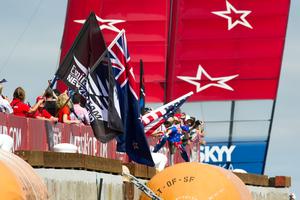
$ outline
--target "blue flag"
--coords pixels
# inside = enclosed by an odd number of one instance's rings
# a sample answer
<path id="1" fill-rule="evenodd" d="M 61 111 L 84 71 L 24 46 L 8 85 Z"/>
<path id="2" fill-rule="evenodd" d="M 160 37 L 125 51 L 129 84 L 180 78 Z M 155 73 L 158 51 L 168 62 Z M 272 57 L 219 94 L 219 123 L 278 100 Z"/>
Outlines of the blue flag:
<path id="1" fill-rule="evenodd" d="M 120 151 L 125 150 L 129 157 L 129 158 L 138 163 L 143 164 L 150 166 L 154 166 L 148 143 L 144 133 L 144 128 L 141 119 L 138 100 L 137 92 L 137 88 L 135 78 L 133 72 L 133 68 L 129 64 L 130 57 L 128 53 L 126 37 L 123 30 L 116 39 L 115 44 L 110 48 L 108 48 L 110 59 L 115 77 L 117 87 L 121 113 L 124 129 L 125 135 L 119 137 L 119 143 L 118 150 Z"/>

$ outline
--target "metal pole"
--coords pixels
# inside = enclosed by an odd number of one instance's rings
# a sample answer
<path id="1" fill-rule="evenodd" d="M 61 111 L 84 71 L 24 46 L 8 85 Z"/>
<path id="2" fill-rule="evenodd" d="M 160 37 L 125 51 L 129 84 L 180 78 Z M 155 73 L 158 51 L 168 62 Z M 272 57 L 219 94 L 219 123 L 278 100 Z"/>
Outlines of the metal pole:
<path id="1" fill-rule="evenodd" d="M 143 61 L 144 60 L 140 59 L 140 97 L 139 101 L 140 109 L 142 116 L 145 112 L 145 92 L 144 77 Z"/>
<path id="2" fill-rule="evenodd" d="M 228 144 L 228 149 L 232 144 L 232 140 L 234 120 L 235 105 L 235 101 L 232 101 L 231 103 L 231 107 L 230 122 L 229 129 Z M 226 165 L 226 169 L 228 169 L 231 163 L 232 162 L 227 162 Z"/>
<path id="3" fill-rule="evenodd" d="M 165 73 L 164 90 L 164 104 L 165 104 L 170 100 L 167 98 L 170 98 L 168 92 L 172 88 L 169 88 L 169 86 L 167 82 L 167 80 L 173 76 L 171 74 L 170 76 L 168 69 L 169 65 L 171 65 L 171 51 L 175 51 L 172 49 L 171 48 L 172 31 L 173 17 L 173 13 L 174 1 L 176 0 L 171 0 L 170 3 L 170 7 L 169 24 L 169 28 L 167 46 L 167 57 L 165 65 Z"/>
<path id="4" fill-rule="evenodd" d="M 267 142 L 265 150 L 265 153 L 263 165 L 262 174 L 266 173 L 265 172 L 265 167 L 267 158 L 268 148 L 269 150 L 269 145 L 271 134 L 273 122 L 275 110 L 276 102 L 276 98 L 273 102 L 273 104 L 271 114 L 270 123 L 268 133 Z"/>
<path id="5" fill-rule="evenodd" d="M 91 66 L 90 73 L 91 73 L 95 70 L 105 57 L 107 54 L 110 49 L 111 51 L 111 49 L 113 46 L 121 36 L 121 35 L 125 33 L 125 31 L 123 28 L 110 44 L 107 48 L 97 60 L 92 67 Z"/>

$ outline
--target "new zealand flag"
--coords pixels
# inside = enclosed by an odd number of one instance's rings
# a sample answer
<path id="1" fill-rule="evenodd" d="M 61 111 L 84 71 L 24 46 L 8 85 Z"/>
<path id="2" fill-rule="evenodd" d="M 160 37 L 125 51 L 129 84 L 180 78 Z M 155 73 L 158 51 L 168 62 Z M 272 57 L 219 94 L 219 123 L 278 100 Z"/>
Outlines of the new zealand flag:
<path id="1" fill-rule="evenodd" d="M 144 132 L 144 128 L 141 122 L 141 118 L 139 110 L 139 106 L 137 93 L 138 91 L 133 71 L 133 68 L 129 65 L 130 57 L 128 51 L 126 38 L 124 30 L 118 36 L 114 45 L 110 48 L 108 48 L 110 59 L 117 84 L 120 107 L 123 123 L 125 135 L 120 137 L 119 136 L 118 147 L 119 152 L 125 150 L 129 157 L 129 158 L 138 163 L 144 164 L 150 166 L 154 166 L 154 164 Z"/>

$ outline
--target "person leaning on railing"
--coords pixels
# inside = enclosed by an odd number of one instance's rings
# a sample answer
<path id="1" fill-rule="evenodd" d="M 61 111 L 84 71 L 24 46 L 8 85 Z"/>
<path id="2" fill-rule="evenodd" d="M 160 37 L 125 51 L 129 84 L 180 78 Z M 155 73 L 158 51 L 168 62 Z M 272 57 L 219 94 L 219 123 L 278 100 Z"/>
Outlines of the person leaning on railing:
<path id="1" fill-rule="evenodd" d="M 58 96 L 57 102 L 58 112 L 57 117 L 58 115 L 58 121 L 62 123 L 73 124 L 79 124 L 82 122 L 78 120 L 71 120 L 70 115 L 70 108 L 71 106 L 70 99 L 66 92 L 64 92 Z"/>
<path id="2" fill-rule="evenodd" d="M 21 87 L 17 87 L 14 92 L 13 95 L 13 99 L 11 103 L 10 104 L 13 109 L 13 114 L 17 116 L 29 117 L 30 114 L 34 113 L 43 102 L 43 100 L 38 101 L 35 105 L 31 107 L 28 105 L 24 103 L 24 101 L 26 97 L 24 89 Z"/>
<path id="3" fill-rule="evenodd" d="M 50 121 L 55 122 L 59 121 L 58 120 L 58 118 L 53 116 L 46 110 L 44 106 L 45 106 L 45 97 L 41 96 L 38 96 L 36 100 L 36 102 L 39 102 L 41 99 L 43 102 L 43 103 L 39 105 L 38 109 L 34 113 L 30 114 L 30 117 L 38 119 Z"/>
<path id="4" fill-rule="evenodd" d="M 54 118 L 56 114 L 56 113 L 58 109 L 57 110 L 57 105 L 56 100 L 57 102 L 57 97 L 56 95 L 51 88 L 47 88 L 44 93 L 45 100 L 44 107 Z"/>

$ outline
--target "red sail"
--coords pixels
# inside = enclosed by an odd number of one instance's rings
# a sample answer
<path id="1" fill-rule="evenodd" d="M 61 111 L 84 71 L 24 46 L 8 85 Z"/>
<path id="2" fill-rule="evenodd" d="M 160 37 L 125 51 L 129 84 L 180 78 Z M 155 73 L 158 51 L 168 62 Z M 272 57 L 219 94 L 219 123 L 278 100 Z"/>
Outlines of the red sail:
<path id="1" fill-rule="evenodd" d="M 99 25 L 108 44 L 115 38 L 121 29 L 125 29 L 126 33 L 131 60 L 137 80 L 139 80 L 139 62 L 142 58 L 144 65 L 145 80 L 147 91 L 147 101 L 151 102 L 155 102 L 163 101 L 164 97 L 164 89 L 166 64 L 167 46 L 169 19 L 170 1 L 154 0 L 150 1 L 142 0 L 133 0 L 129 1 L 119 0 L 69 0 L 67 9 L 67 13 L 63 38 L 62 45 L 61 60 L 66 55 L 82 25 L 82 21 L 87 18 L 91 11 L 94 11 L 98 17 Z"/>
<path id="2" fill-rule="evenodd" d="M 169 101 L 192 91 L 196 93 L 189 100 L 191 101 L 224 100 L 262 99 L 275 99 L 277 91 L 284 45 L 289 10 L 290 0 L 279 0 L 275 3 L 269 0 L 216 0 L 212 1 L 202 0 L 191 0 L 187 1 L 179 0 L 133 0 L 129 1 L 119 0 L 69 0 L 64 33 L 63 37 L 61 59 L 66 54 L 82 25 L 82 20 L 86 19 L 90 12 L 94 11 L 99 18 L 99 24 L 108 43 L 117 35 L 117 31 L 124 28 L 126 32 L 130 54 L 136 78 L 139 81 L 139 60 L 142 59 L 144 63 L 144 73 L 147 102 L 156 102 Z"/>
<path id="3" fill-rule="evenodd" d="M 286 32 L 290 0 L 279 0 L 275 3 L 268 0 L 248 0 L 244 1 L 236 0 L 219 0 L 215 1 L 199 0 L 181 1 L 183 0 L 174 0 L 173 9 L 171 38 L 169 63 L 168 68 L 168 80 L 167 101 L 171 100 L 190 91 L 196 91 L 197 87 L 202 89 L 189 99 L 193 101 L 214 100 L 270 99 L 275 99 L 277 91 Z M 210 77 L 210 78 L 203 73 L 197 76 L 197 72 L 201 71 L 198 67 L 200 64 Z M 222 80 L 217 78 L 232 76 L 237 74 L 238 76 L 229 80 Z"/>

